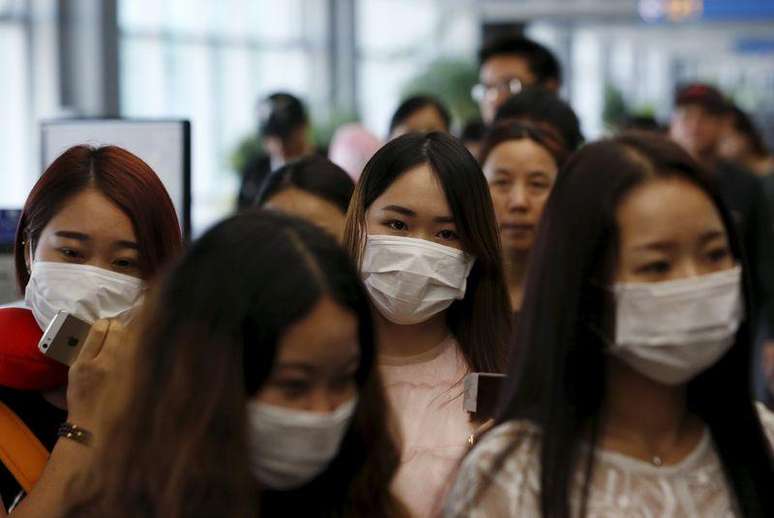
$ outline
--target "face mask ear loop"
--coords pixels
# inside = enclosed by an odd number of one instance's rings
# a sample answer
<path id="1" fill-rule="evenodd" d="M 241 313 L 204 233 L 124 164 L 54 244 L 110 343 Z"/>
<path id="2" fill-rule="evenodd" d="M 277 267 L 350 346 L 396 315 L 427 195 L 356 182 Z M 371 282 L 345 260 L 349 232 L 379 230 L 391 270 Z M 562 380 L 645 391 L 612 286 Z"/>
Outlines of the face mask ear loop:
<path id="1" fill-rule="evenodd" d="M 27 259 L 27 263 L 26 267 L 28 275 L 31 275 L 31 270 L 33 263 L 33 255 L 34 257 L 33 248 L 33 243 L 31 239 L 29 239 L 26 241 L 29 245 L 29 253 Z"/>

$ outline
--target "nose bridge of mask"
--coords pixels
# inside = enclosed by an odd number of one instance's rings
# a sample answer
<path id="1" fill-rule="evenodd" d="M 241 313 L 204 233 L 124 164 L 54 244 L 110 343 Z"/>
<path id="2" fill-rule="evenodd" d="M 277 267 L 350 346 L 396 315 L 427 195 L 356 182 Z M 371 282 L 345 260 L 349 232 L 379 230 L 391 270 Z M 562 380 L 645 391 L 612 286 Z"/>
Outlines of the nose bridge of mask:
<path id="1" fill-rule="evenodd" d="M 31 307 L 41 327 L 45 327 L 57 311 L 64 310 L 90 323 L 102 318 L 117 318 L 122 319 L 129 316 L 141 297 L 144 290 L 142 280 L 126 275 L 87 265 L 36 261 L 33 265 L 30 282 L 25 292 L 25 299 Z"/>
<path id="2" fill-rule="evenodd" d="M 363 263 L 364 273 L 380 273 L 397 272 L 405 274 L 412 274 L 426 278 L 434 285 L 445 286 L 456 289 L 463 288 L 474 262 L 473 258 L 464 252 L 456 249 L 421 239 L 387 236 L 369 236 Z"/>
<path id="3" fill-rule="evenodd" d="M 737 327 L 744 314 L 741 299 L 741 272 L 738 268 L 701 277 L 663 283 L 621 284 L 614 288 L 616 300 L 616 345 L 621 346 L 635 343 L 657 345 L 667 345 L 685 341 L 692 336 L 710 338 L 727 334 L 730 326 Z"/>

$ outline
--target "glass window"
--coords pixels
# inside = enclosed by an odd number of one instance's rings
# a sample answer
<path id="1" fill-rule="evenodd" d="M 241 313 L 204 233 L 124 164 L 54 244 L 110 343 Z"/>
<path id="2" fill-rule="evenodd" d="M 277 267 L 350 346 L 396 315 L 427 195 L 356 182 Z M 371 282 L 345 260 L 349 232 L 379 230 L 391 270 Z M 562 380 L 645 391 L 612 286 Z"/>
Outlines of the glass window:
<path id="1" fill-rule="evenodd" d="M 230 157 L 241 141 L 255 131 L 255 105 L 258 98 L 276 90 L 290 91 L 308 101 L 313 111 L 321 100 L 318 92 L 327 90 L 312 73 L 326 44 L 325 16 L 314 16 L 324 11 L 325 0 L 227 0 L 215 2 L 208 0 L 122 0 L 119 6 L 121 73 L 121 112 L 127 117 L 177 117 L 190 119 L 192 124 L 192 222 L 195 235 L 233 210 L 239 180 L 237 172 L 231 170 Z"/>

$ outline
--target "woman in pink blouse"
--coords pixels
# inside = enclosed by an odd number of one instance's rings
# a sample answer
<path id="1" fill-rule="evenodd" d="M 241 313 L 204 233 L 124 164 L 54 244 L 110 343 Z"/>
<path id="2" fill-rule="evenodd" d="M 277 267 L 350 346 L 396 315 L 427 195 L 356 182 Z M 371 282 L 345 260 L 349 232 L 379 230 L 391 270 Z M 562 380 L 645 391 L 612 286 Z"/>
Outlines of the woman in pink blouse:
<path id="1" fill-rule="evenodd" d="M 380 356 L 380 365 L 387 393 L 397 417 L 402 441 L 402 463 L 393 489 L 416 516 L 429 516 L 446 486 L 446 482 L 476 426 L 463 409 L 463 377 L 469 372 L 498 372 L 503 369 L 506 345 L 510 331 L 510 306 L 505 282 L 496 223 L 487 183 L 477 163 L 460 142 L 444 133 L 402 135 L 387 144 L 368 162 L 357 186 L 348 213 L 344 243 L 358 265 L 375 310 Z"/>

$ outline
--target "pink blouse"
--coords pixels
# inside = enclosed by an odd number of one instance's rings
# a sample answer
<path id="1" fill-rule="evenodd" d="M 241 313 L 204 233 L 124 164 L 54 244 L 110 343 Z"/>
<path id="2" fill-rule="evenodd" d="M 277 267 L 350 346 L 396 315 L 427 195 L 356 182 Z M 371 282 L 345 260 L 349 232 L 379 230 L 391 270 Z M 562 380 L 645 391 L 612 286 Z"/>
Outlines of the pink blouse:
<path id="1" fill-rule="evenodd" d="M 467 449 L 468 439 L 475 429 L 463 407 L 463 379 L 469 369 L 454 337 L 448 337 L 436 347 L 419 355 L 408 357 L 380 356 L 379 364 L 388 397 L 400 425 L 402 450 L 401 466 L 393 483 L 393 491 L 417 518 L 429 516 L 440 507 L 442 496 L 448 488 L 449 479 Z"/>

